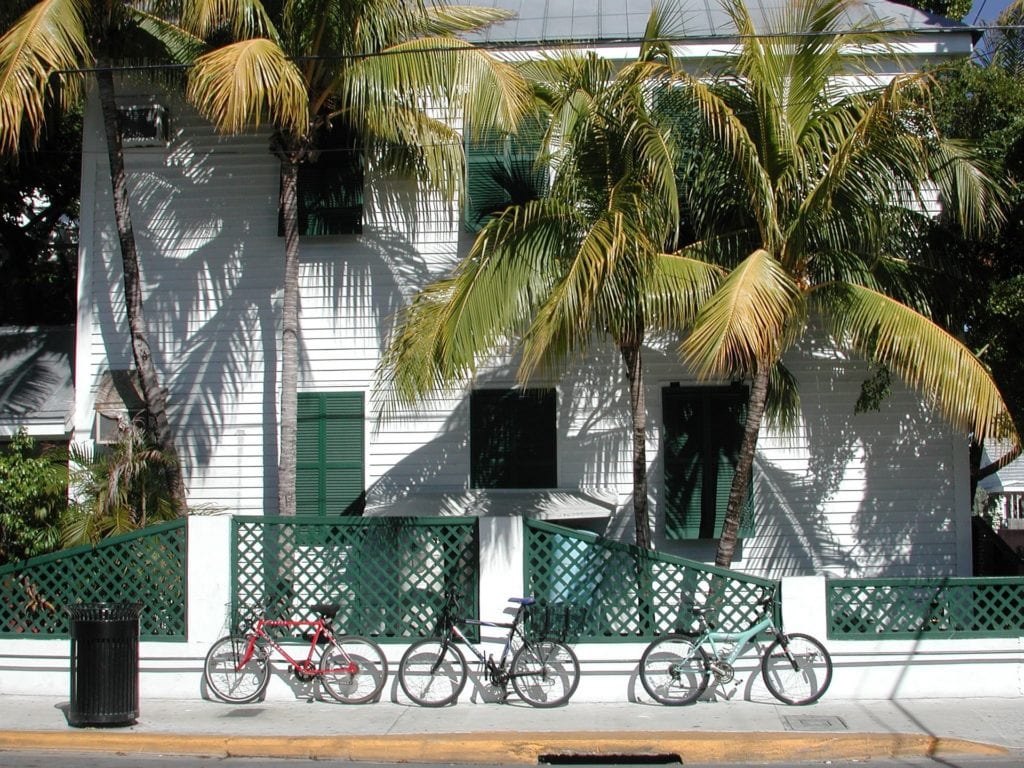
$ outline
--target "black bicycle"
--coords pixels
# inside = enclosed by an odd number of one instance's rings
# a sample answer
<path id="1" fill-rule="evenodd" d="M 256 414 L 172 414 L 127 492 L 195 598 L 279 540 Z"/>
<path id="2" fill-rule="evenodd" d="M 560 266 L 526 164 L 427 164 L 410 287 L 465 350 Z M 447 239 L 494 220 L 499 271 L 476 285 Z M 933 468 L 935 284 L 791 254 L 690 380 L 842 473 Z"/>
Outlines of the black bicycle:
<path id="1" fill-rule="evenodd" d="M 580 675 L 579 661 L 571 648 L 562 641 L 543 637 L 534 637 L 524 628 L 528 613 L 537 605 L 533 597 L 509 598 L 517 606 L 513 622 L 495 622 L 463 617 L 459 612 L 460 595 L 455 589 L 446 590 L 444 604 L 438 620 L 437 636 L 416 642 L 407 649 L 399 663 L 398 674 L 401 688 L 413 702 L 425 707 L 441 707 L 455 702 L 465 686 L 468 676 L 465 656 L 456 642 L 464 644 L 482 665 L 485 680 L 507 694 L 509 682 L 523 700 L 534 707 L 555 707 L 566 703 L 576 690 Z M 460 625 L 507 629 L 503 650 L 498 660 L 484 652 L 467 638 Z"/>

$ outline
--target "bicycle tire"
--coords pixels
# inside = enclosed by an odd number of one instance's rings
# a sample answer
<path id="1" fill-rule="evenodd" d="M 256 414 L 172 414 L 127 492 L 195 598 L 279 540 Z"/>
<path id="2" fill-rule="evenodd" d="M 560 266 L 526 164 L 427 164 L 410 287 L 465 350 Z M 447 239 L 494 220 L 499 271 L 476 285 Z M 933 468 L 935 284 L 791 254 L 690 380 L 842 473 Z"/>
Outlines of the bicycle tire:
<path id="1" fill-rule="evenodd" d="M 204 679 L 209 690 L 218 698 L 225 702 L 238 704 L 256 701 L 262 697 L 269 683 L 270 677 L 269 653 L 257 643 L 252 655 L 243 668 L 239 669 L 239 663 L 245 652 L 249 642 L 249 637 L 241 636 L 225 636 L 215 642 L 208 651 L 204 661 Z"/>
<path id="2" fill-rule="evenodd" d="M 577 657 L 570 647 L 559 641 L 542 640 L 525 644 L 517 651 L 512 660 L 510 670 L 511 681 L 517 694 L 530 705 L 539 708 L 550 708 L 565 705 L 575 692 L 580 678 L 580 667 Z"/>
<path id="3" fill-rule="evenodd" d="M 710 678 L 709 658 L 705 650 L 690 637 L 679 634 L 669 634 L 649 644 L 642 654 L 639 665 L 639 675 L 644 689 L 658 703 L 669 706 L 680 706 L 695 702 L 707 689 Z"/>
<path id="4" fill-rule="evenodd" d="M 814 637 L 800 633 L 791 633 L 778 636 L 767 649 L 762 659 L 761 668 L 763 679 L 768 689 L 776 699 L 791 705 L 806 705 L 816 702 L 827 690 L 831 682 L 833 670 L 832 660 L 826 648 Z"/>
<path id="5" fill-rule="evenodd" d="M 416 642 L 407 649 L 400 661 L 398 674 L 400 686 L 410 700 L 423 707 L 442 707 L 455 702 L 465 686 L 468 676 L 465 658 L 458 647 L 440 638 L 432 638 Z"/>
<path id="6" fill-rule="evenodd" d="M 342 635 L 324 649 L 320 662 L 320 679 L 322 687 L 337 701 L 344 704 L 361 704 L 376 699 L 384 688 L 387 675 L 387 661 L 380 647 L 371 640 L 360 636 Z"/>

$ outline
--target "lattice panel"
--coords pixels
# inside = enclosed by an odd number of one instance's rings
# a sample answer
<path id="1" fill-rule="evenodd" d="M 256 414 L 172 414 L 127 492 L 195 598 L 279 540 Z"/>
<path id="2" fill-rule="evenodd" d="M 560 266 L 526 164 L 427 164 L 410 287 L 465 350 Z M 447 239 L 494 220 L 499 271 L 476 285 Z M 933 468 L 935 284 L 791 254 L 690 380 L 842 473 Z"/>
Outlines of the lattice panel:
<path id="1" fill-rule="evenodd" d="M 580 608 L 585 618 L 580 640 L 592 642 L 646 639 L 680 628 L 690 629 L 693 619 L 690 607 L 694 602 L 713 608 L 709 619 L 724 631 L 738 631 L 746 628 L 761 615 L 756 602 L 768 591 L 777 587 L 775 582 L 741 574 L 603 539 L 594 535 L 536 521 L 526 521 L 526 579 L 528 592 L 542 600 L 572 604 Z"/>
<path id="2" fill-rule="evenodd" d="M 235 579 L 231 622 L 236 630 L 258 607 L 267 606 L 269 616 L 313 619 L 307 607 L 319 603 L 339 603 L 341 607 L 334 624 L 345 632 L 375 637 L 380 641 L 432 635 L 447 583 L 456 584 L 466 596 L 463 608 L 476 614 L 478 538 L 476 519 L 430 518 L 336 518 L 332 520 L 270 517 L 238 517 L 233 520 Z"/>
<path id="3" fill-rule="evenodd" d="M 957 578 L 922 580 L 834 579 L 828 582 L 829 637 L 840 638 L 917 637 L 926 636 L 936 638 L 1018 636 L 1024 634 L 1024 577 L 991 579 Z"/>
<path id="4" fill-rule="evenodd" d="M 96 546 L 80 547 L 0 567 L 0 636 L 10 637 L 41 636 L 67 636 L 70 630 L 68 608 L 78 603 L 115 602 L 141 603 L 142 608 L 139 620 L 141 638 L 146 639 L 184 640 L 186 635 L 186 521 L 182 519 L 125 535 L 103 540 Z"/>

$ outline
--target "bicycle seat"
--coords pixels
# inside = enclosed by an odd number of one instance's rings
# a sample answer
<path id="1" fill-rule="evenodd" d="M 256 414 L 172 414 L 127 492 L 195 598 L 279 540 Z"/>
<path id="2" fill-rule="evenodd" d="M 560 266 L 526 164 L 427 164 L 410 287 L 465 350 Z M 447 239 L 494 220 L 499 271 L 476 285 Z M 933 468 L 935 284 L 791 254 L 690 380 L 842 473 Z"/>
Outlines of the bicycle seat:
<path id="1" fill-rule="evenodd" d="M 509 598 L 509 602 L 515 603 L 526 606 L 532 605 L 536 603 L 536 599 L 532 597 L 513 597 Z"/>
<path id="2" fill-rule="evenodd" d="M 319 604 L 311 605 L 310 609 L 324 618 L 329 619 L 333 619 L 337 614 L 340 608 L 340 604 L 336 603 L 328 604 Z"/>

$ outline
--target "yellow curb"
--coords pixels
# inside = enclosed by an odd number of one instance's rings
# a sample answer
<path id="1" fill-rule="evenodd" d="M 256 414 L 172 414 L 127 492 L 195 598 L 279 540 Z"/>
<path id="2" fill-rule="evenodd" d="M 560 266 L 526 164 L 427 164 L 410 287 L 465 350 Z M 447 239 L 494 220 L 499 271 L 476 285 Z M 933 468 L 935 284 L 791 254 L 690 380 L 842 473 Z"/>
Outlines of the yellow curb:
<path id="1" fill-rule="evenodd" d="M 1003 755 L 1008 752 L 1004 747 L 968 740 L 909 734 L 678 732 L 539 732 L 412 734 L 357 736 L 245 736 L 120 733 L 85 729 L 81 731 L 0 731 L 0 750 L 61 750 L 244 757 L 335 759 L 355 761 L 537 764 L 539 756 L 677 756 L 683 762 L 719 763 L 761 761 L 933 757 L 968 754 Z"/>

